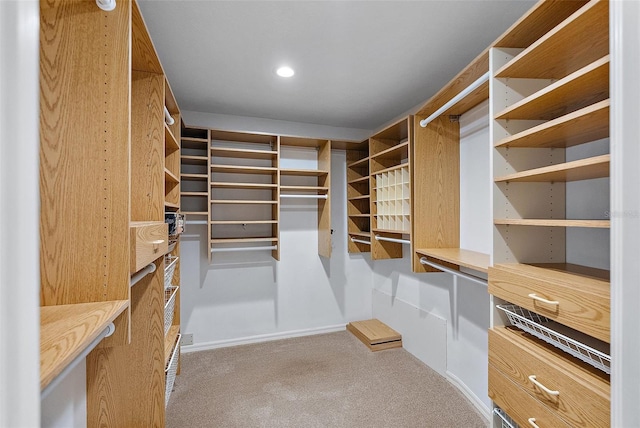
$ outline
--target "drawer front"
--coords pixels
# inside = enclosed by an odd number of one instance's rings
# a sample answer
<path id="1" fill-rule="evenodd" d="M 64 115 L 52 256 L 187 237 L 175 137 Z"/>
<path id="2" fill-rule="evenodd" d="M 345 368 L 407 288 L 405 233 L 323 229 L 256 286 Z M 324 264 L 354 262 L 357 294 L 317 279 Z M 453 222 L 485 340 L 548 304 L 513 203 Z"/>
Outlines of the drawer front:
<path id="1" fill-rule="evenodd" d="M 168 249 L 168 228 L 166 223 L 162 222 L 150 222 L 148 223 L 132 223 L 130 229 L 130 241 L 131 245 L 130 258 L 131 263 L 130 268 L 130 273 L 137 272 L 166 253 Z"/>
<path id="2" fill-rule="evenodd" d="M 534 419 L 533 421 L 539 428 L 564 428 L 570 426 L 555 415 L 536 399 L 532 397 L 502 374 L 502 373 L 489 363 L 488 379 L 489 391 L 489 397 L 513 419 L 522 428 L 535 426 L 529 422 L 530 417 Z"/>
<path id="3" fill-rule="evenodd" d="M 581 287 L 575 284 L 564 284 L 559 281 L 551 281 L 541 277 L 532 276 L 498 268 L 489 268 L 488 285 L 489 293 L 572 328 L 606 342 L 610 343 L 610 300 L 608 283 L 585 279 L 589 286 Z M 557 304 L 543 302 L 540 298 L 548 301 L 557 302 Z M 530 297 L 534 293 L 538 298 Z"/>
<path id="4" fill-rule="evenodd" d="M 610 422 L 610 387 L 607 375 L 569 356 L 515 328 L 497 327 L 489 331 L 489 363 L 529 395 L 534 397 L 551 411 L 571 425 L 577 427 L 608 427 Z M 548 392 L 544 388 L 553 391 Z"/>

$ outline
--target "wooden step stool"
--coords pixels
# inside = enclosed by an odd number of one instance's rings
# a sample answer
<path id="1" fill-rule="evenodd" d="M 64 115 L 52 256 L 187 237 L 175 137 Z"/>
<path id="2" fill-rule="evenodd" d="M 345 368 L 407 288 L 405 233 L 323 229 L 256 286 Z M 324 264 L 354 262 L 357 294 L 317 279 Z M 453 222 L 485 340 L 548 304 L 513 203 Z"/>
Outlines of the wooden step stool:
<path id="1" fill-rule="evenodd" d="M 402 347 L 402 339 L 400 334 L 375 318 L 370 320 L 352 322 L 348 324 L 346 328 L 368 347 L 372 351 L 376 351 L 393 348 Z"/>

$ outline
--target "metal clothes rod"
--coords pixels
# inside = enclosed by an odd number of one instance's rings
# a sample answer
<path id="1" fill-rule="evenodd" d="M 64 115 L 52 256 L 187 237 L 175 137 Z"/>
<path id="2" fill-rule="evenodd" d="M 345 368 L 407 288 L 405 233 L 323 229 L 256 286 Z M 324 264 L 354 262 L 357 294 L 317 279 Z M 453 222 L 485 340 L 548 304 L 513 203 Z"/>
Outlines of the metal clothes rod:
<path id="1" fill-rule="evenodd" d="M 168 110 L 166 106 L 164 108 L 165 119 L 168 125 L 170 126 L 174 124 L 175 122 L 173 118 Z"/>
<path id="2" fill-rule="evenodd" d="M 41 399 L 46 398 L 50 392 L 54 390 L 58 385 L 81 361 L 85 359 L 88 354 L 106 337 L 110 336 L 114 333 L 116 328 L 114 323 L 110 323 L 81 353 L 77 356 L 41 391 Z"/>
<path id="3" fill-rule="evenodd" d="M 315 199 L 327 199 L 327 195 L 326 194 L 318 195 L 295 194 L 281 194 L 280 197 L 282 198 L 286 198 Z"/>
<path id="4" fill-rule="evenodd" d="M 248 247 L 233 247 L 215 248 L 211 248 L 211 253 L 222 252 L 234 252 L 249 251 L 272 250 L 277 250 L 277 245 L 272 246 L 268 246 Z"/>
<path id="5" fill-rule="evenodd" d="M 487 281 L 465 273 L 451 269 L 436 263 L 429 261 L 425 257 L 421 257 L 420 262 L 421 264 L 430 266 L 439 270 L 449 273 L 458 277 L 461 277 L 484 286 L 487 286 Z"/>
<path id="6" fill-rule="evenodd" d="M 134 285 L 147 275 L 156 271 L 156 267 L 155 263 L 151 263 L 148 265 L 140 271 L 136 273 L 131 277 L 130 282 L 130 287 L 134 286 Z"/>
<path id="7" fill-rule="evenodd" d="M 410 245 L 410 240 L 402 239 L 392 238 L 376 235 L 375 234 L 375 239 L 379 241 L 385 241 L 404 244 Z"/>
<path id="8" fill-rule="evenodd" d="M 463 99 L 472 92 L 483 84 L 488 81 L 490 74 L 491 73 L 487 72 L 479 78 L 470 85 L 463 90 L 450 100 L 429 116 L 421 121 L 420 122 L 420 127 L 425 127 L 433 120 L 441 115 L 447 110 L 456 104 Z"/>
<path id="9" fill-rule="evenodd" d="M 208 224 L 208 221 L 204 220 L 187 220 L 186 223 L 188 226 L 189 224 L 196 225 L 204 225 Z"/>
<path id="10" fill-rule="evenodd" d="M 99 8 L 105 11 L 111 11 L 115 9 L 116 5 L 116 1 L 114 0 L 96 0 L 96 3 Z"/>
<path id="11" fill-rule="evenodd" d="M 370 245 L 372 243 L 369 241 L 363 240 L 355 238 L 350 237 L 351 242 L 357 243 L 368 244 Z"/>

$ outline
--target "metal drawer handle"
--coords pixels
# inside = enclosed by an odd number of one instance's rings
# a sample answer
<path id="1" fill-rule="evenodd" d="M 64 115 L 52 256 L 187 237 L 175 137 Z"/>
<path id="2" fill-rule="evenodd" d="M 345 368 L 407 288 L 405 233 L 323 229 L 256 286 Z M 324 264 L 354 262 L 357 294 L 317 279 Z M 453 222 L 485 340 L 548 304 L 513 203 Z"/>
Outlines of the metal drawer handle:
<path id="1" fill-rule="evenodd" d="M 530 418 L 529 417 L 528 422 L 533 428 L 540 428 L 535 422 L 535 418 Z"/>
<path id="2" fill-rule="evenodd" d="M 551 390 L 546 387 L 542 384 L 536 380 L 536 376 L 535 375 L 531 375 L 527 377 L 531 382 L 550 395 L 555 396 L 559 396 L 560 392 L 556 390 Z"/>
<path id="3" fill-rule="evenodd" d="M 559 305 L 560 302 L 558 301 L 554 301 L 548 300 L 538 296 L 534 293 L 531 293 L 527 296 L 535 300 L 551 305 Z"/>

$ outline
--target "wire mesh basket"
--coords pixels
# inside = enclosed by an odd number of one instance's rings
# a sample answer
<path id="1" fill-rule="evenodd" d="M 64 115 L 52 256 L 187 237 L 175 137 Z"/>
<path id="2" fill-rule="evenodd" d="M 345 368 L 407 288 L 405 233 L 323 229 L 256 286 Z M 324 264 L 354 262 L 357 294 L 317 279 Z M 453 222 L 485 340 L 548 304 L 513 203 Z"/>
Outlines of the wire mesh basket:
<path id="1" fill-rule="evenodd" d="M 169 401 L 177 373 L 178 364 L 179 358 L 179 353 L 181 336 L 180 333 L 177 337 L 177 341 L 176 343 L 169 362 L 165 370 L 166 381 L 165 390 L 165 407 L 167 406 Z"/>
<path id="2" fill-rule="evenodd" d="M 552 323 L 553 321 L 547 318 L 527 310 L 516 305 L 496 305 L 497 308 L 505 312 L 508 317 L 511 324 L 570 354 L 579 359 L 603 371 L 609 375 L 611 371 L 610 366 L 611 356 L 579 341 L 569 337 L 543 325 L 543 323 Z"/>
<path id="3" fill-rule="evenodd" d="M 164 319 L 164 334 L 167 334 L 172 324 L 174 315 L 176 296 L 177 291 L 179 287 L 177 286 L 171 286 L 165 290 L 165 296 Z"/>
<path id="4" fill-rule="evenodd" d="M 179 257 L 170 255 L 165 255 L 164 262 L 165 266 L 164 271 L 164 287 L 166 291 L 172 284 L 172 280 L 177 264 Z"/>
<path id="5" fill-rule="evenodd" d="M 519 428 L 519 425 L 508 416 L 505 411 L 501 409 L 497 407 L 495 407 L 493 413 L 496 415 L 500 418 L 501 422 L 501 428 Z"/>

